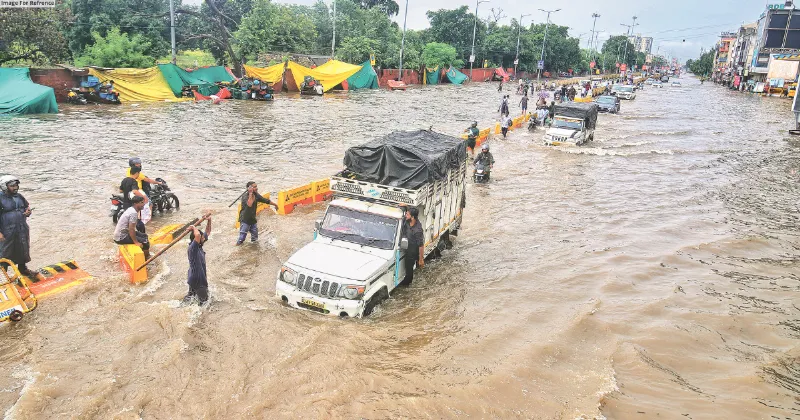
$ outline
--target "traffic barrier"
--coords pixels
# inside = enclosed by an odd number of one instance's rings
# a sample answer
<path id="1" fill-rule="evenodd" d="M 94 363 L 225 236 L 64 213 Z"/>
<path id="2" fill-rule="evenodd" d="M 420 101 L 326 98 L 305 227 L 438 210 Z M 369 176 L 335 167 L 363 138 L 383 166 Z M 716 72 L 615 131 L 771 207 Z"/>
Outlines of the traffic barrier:
<path id="1" fill-rule="evenodd" d="M 142 266 L 145 262 L 144 254 L 140 246 L 132 245 L 119 245 L 118 249 L 119 255 L 119 261 L 121 269 L 129 275 L 129 281 L 133 284 L 139 284 L 147 282 L 148 279 L 147 268 L 145 267 L 137 271 L 136 268 Z"/>
<path id="2" fill-rule="evenodd" d="M 75 260 L 69 260 L 40 268 L 37 276 L 32 278 L 27 276 L 22 276 L 22 281 L 26 282 L 31 292 L 39 298 L 58 293 L 82 284 L 92 278 L 92 276 L 80 268 Z"/>
<path id="3" fill-rule="evenodd" d="M 315 203 L 324 201 L 328 199 L 332 196 L 332 192 L 330 189 L 330 177 L 325 179 L 319 180 L 311 182 L 312 196 L 312 202 Z"/>
<path id="4" fill-rule="evenodd" d="M 278 210 L 278 214 L 285 215 L 291 213 L 297 205 L 310 204 L 314 202 L 314 200 L 312 184 L 306 184 L 301 186 L 281 191 L 278 192 L 278 200 L 277 204 Z"/>
<path id="5" fill-rule="evenodd" d="M 168 244 L 173 241 L 174 237 L 178 236 L 182 232 L 179 232 L 184 225 L 180 224 L 171 224 L 163 227 L 151 235 L 149 235 L 149 240 L 151 245 L 163 245 Z"/>

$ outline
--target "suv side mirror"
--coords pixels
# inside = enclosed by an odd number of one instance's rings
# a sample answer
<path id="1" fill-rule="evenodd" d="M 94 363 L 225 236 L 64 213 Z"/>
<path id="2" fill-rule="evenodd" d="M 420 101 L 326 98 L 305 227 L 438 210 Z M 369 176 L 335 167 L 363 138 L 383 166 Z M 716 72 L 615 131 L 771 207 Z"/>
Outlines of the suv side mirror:
<path id="1" fill-rule="evenodd" d="M 408 240 L 407 238 L 402 238 L 400 242 L 400 249 L 405 251 L 406 250 L 407 250 L 409 245 Z"/>
<path id="2" fill-rule="evenodd" d="M 322 221 L 323 220 L 319 219 L 315 221 L 315 231 L 319 231 L 321 227 L 322 223 Z"/>

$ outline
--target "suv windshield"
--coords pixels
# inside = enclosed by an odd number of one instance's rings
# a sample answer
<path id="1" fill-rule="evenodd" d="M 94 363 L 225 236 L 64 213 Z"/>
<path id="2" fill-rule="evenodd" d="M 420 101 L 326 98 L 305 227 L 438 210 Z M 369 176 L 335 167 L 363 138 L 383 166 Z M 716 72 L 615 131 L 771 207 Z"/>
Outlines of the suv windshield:
<path id="1" fill-rule="evenodd" d="M 561 128 L 580 131 L 582 128 L 582 123 L 578 121 L 566 120 L 560 119 L 556 117 L 553 122 L 553 127 L 557 128 Z"/>
<path id="2" fill-rule="evenodd" d="M 318 232 L 324 236 L 331 238 L 383 249 L 390 249 L 394 247 L 398 224 L 399 220 L 384 216 L 361 212 L 341 207 L 330 206 Z"/>
<path id="3" fill-rule="evenodd" d="M 633 92 L 633 88 L 629 86 L 616 86 L 612 89 L 615 91 L 622 92 L 626 92 L 628 93 Z"/>

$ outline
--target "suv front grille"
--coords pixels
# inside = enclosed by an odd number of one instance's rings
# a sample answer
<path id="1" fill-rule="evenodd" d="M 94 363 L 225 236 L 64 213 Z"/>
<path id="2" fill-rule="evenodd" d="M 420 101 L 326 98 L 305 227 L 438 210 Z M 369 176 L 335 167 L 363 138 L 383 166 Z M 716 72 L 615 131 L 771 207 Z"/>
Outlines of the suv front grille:
<path id="1" fill-rule="evenodd" d="M 336 298 L 340 285 L 335 282 L 331 282 L 327 280 L 323 280 L 320 278 L 315 278 L 309 275 L 299 274 L 297 282 L 297 289 L 325 298 Z"/>

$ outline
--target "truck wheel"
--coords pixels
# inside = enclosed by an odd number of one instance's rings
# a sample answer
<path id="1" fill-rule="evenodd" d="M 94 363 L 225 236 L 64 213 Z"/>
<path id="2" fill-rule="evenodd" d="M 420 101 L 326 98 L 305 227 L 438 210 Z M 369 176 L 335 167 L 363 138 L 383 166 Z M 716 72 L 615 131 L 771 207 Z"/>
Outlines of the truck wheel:
<path id="1" fill-rule="evenodd" d="M 384 287 L 374 294 L 369 300 L 366 304 L 363 312 L 362 317 L 366 317 L 372 314 L 375 308 L 381 303 L 388 297 L 388 290 Z"/>
<path id="2" fill-rule="evenodd" d="M 451 239 L 450 238 L 450 232 L 446 232 L 448 233 L 445 233 L 441 240 L 441 241 L 444 245 L 443 249 L 452 249 L 453 247 L 453 243 Z"/>

